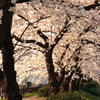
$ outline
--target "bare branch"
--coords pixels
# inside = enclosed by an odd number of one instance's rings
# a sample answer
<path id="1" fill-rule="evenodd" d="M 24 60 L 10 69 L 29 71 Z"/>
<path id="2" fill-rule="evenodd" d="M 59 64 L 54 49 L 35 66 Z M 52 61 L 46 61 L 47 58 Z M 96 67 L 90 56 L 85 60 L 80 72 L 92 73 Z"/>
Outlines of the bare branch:
<path id="1" fill-rule="evenodd" d="M 94 9 L 97 7 L 100 7 L 100 4 L 96 3 L 97 4 L 94 4 L 84 7 L 85 10 L 89 10 Z"/>
<path id="2" fill-rule="evenodd" d="M 45 48 L 46 50 L 49 46 L 49 40 L 47 36 L 43 34 L 44 33 L 40 31 L 42 30 L 38 30 L 37 32 L 42 39 L 44 40 L 45 44 Z"/>
<path id="3" fill-rule="evenodd" d="M 43 34 L 44 33 L 40 31 L 42 30 L 38 30 L 37 32 L 40 37 L 45 41 L 49 40 L 48 39 L 48 37 L 47 36 Z"/>
<path id="4" fill-rule="evenodd" d="M 39 22 L 40 21 L 44 19 L 50 18 L 51 16 L 44 17 L 40 17 L 39 19 L 32 23 L 33 22 L 31 22 L 23 16 L 22 15 L 18 15 L 18 16 L 28 22 L 28 25 L 32 25 Z"/>
<path id="5" fill-rule="evenodd" d="M 32 43 L 37 45 L 43 48 L 45 48 L 45 45 L 35 40 L 24 40 L 20 38 L 16 37 L 18 36 L 13 35 L 12 37 L 19 42 L 24 43 Z"/>
<path id="6" fill-rule="evenodd" d="M 26 52 L 30 50 L 31 49 L 28 49 L 24 51 L 22 55 L 21 55 L 15 60 L 15 64 Z"/>
<path id="7" fill-rule="evenodd" d="M 30 21 L 23 16 L 22 15 L 18 15 L 19 17 L 30 23 Z"/>
<path id="8" fill-rule="evenodd" d="M 68 26 L 68 22 L 66 17 L 66 20 L 64 24 L 65 24 L 61 31 L 59 33 L 57 37 L 56 35 L 56 38 L 54 40 L 55 43 L 52 45 L 51 46 L 53 49 L 56 45 L 61 39 L 64 35 L 64 33 L 68 32 L 68 28 L 72 25 L 70 23 Z"/>
<path id="9" fill-rule="evenodd" d="M 16 0 L 16 3 L 20 3 L 32 1 L 30 0 Z"/>
<path id="10" fill-rule="evenodd" d="M 20 38 L 23 36 L 27 29 L 28 29 L 29 25 L 25 28 L 25 29 L 20 36 Z M 14 47 L 14 50 L 17 45 L 19 41 L 17 41 Z M 13 34 L 12 38 L 14 36 Z"/>
<path id="11" fill-rule="evenodd" d="M 96 43 L 92 41 L 87 39 L 83 39 L 84 42 L 85 40 L 87 44 L 92 44 L 96 46 L 96 45 L 99 46 L 100 46 L 100 44 L 96 44 Z"/>

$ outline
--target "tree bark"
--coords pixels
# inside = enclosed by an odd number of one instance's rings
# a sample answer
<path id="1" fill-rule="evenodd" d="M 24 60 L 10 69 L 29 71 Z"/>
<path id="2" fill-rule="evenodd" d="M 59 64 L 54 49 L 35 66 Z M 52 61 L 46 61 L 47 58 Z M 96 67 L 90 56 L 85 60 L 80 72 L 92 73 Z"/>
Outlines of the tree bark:
<path id="1" fill-rule="evenodd" d="M 64 78 L 64 79 L 60 88 L 62 92 L 63 91 L 68 91 L 69 89 L 69 85 L 72 77 L 74 73 L 74 71 L 73 71 L 70 73 L 71 74 Z"/>
<path id="2" fill-rule="evenodd" d="M 4 78 L 4 83 L 3 88 L 4 92 L 5 100 L 22 100 L 22 97 L 19 93 L 19 89 L 18 85 L 16 81 L 16 73 L 14 69 L 14 65 L 13 50 L 13 45 L 11 35 L 11 26 L 12 22 L 13 12 L 7 11 L 9 10 L 4 10 L 4 11 L 3 15 L 4 14 L 2 18 L 2 27 L 1 32 L 2 32 L 1 34 L 5 35 L 5 40 L 2 47 L 3 64 Z"/>
<path id="3" fill-rule="evenodd" d="M 2 70 L 0 68 L 0 87 L 2 88 L 3 81 L 4 79 L 4 75 Z"/>
<path id="4" fill-rule="evenodd" d="M 56 77 L 54 69 L 54 67 L 52 59 L 52 49 L 48 50 L 45 54 L 46 60 L 47 71 L 48 71 L 49 85 L 50 89 L 49 94 L 56 94 L 59 90 L 59 85 L 57 80 Z"/>

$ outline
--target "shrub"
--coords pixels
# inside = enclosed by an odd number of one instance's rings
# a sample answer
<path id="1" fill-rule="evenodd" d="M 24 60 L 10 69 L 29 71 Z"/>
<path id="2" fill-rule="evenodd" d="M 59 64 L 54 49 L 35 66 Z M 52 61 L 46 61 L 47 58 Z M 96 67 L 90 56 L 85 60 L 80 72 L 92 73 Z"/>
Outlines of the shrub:
<path id="1" fill-rule="evenodd" d="M 93 87 L 96 88 L 98 87 L 98 83 L 95 81 L 90 81 L 92 82 L 84 83 L 84 87 L 85 86 L 89 88 Z"/>
<path id="2" fill-rule="evenodd" d="M 81 89 L 94 95 L 98 96 L 98 86 L 97 82 L 93 81 L 92 82 L 84 83 L 82 87 L 81 88 Z"/>
<path id="3" fill-rule="evenodd" d="M 74 92 L 61 92 L 56 95 L 51 96 L 46 100 L 90 100 L 88 98 L 84 96 L 85 95 L 76 91 Z"/>
<path id="4" fill-rule="evenodd" d="M 97 93 L 99 93 L 97 88 L 92 88 L 92 86 L 89 90 L 90 93 L 94 95 L 99 96 L 99 94 Z"/>
<path id="5" fill-rule="evenodd" d="M 42 87 L 38 89 L 38 94 L 43 97 L 48 97 L 49 95 L 48 91 L 49 93 L 49 88 L 47 87 Z"/>

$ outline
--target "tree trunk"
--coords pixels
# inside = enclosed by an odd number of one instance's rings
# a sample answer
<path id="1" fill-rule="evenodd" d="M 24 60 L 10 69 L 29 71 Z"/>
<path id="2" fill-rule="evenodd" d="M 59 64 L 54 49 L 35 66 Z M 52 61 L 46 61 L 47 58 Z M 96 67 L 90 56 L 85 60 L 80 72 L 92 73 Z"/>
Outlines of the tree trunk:
<path id="1" fill-rule="evenodd" d="M 56 73 L 55 75 L 54 67 L 52 59 L 52 50 L 48 50 L 45 54 L 46 60 L 46 66 L 47 68 L 49 81 L 49 85 L 50 89 L 49 94 L 56 94 L 59 90 L 59 86 L 58 82 L 56 78 Z"/>
<path id="2" fill-rule="evenodd" d="M 69 89 L 69 85 L 72 77 L 74 73 L 74 71 L 72 71 L 69 76 L 65 77 L 63 82 L 62 83 L 61 88 L 60 86 L 61 91 L 68 91 Z"/>
<path id="3" fill-rule="evenodd" d="M 63 81 L 64 81 L 65 75 L 65 68 L 62 68 L 60 73 L 61 75 L 59 77 L 59 86 L 61 86 Z"/>
<path id="4" fill-rule="evenodd" d="M 0 69 L 0 88 L 2 88 L 4 77 L 3 71 Z"/>
<path id="5" fill-rule="evenodd" d="M 73 91 L 78 91 L 79 89 L 80 83 L 80 79 L 72 79 L 70 82 L 70 90 Z"/>
<path id="6" fill-rule="evenodd" d="M 13 47 L 11 35 L 11 28 L 13 13 L 8 11 L 9 10 L 4 10 L 4 14 L 2 18 L 2 28 L 3 26 L 2 30 L 4 30 L 0 32 L 3 32 L 0 34 L 5 34 L 5 40 L 2 47 L 3 63 L 4 79 L 4 84 L 3 88 L 5 97 L 5 100 L 22 100 L 22 97 L 19 93 L 19 89 L 18 85 L 16 81 L 16 73 L 14 69 L 14 64 L 13 51 Z"/>

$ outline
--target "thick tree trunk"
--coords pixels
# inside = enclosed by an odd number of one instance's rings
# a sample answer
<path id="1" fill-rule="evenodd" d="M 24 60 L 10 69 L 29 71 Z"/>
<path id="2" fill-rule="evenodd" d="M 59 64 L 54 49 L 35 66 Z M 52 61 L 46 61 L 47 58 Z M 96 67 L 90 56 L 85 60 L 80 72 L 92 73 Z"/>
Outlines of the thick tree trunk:
<path id="1" fill-rule="evenodd" d="M 5 32 L 4 25 L 2 23 L 2 16 L 0 16 L 0 51 L 1 49 L 5 39 Z M 1 14 L 1 13 L 0 12 L 0 14 Z"/>
<path id="2" fill-rule="evenodd" d="M 65 68 L 62 68 L 60 73 L 61 75 L 59 77 L 59 86 L 61 87 L 62 84 L 64 80 L 66 72 L 65 73 Z"/>
<path id="3" fill-rule="evenodd" d="M 73 91 L 77 90 L 78 91 L 81 84 L 81 80 L 83 76 L 81 72 L 82 72 L 79 66 L 78 68 L 76 64 L 76 73 L 75 71 L 76 75 L 77 77 L 78 75 L 78 78 L 74 78 L 74 79 L 70 81 L 70 87 L 71 85 L 70 90 Z"/>
<path id="4" fill-rule="evenodd" d="M 69 74 L 71 75 L 69 75 L 66 77 L 65 77 L 63 82 L 62 83 L 61 88 L 60 86 L 61 91 L 68 91 L 69 89 L 70 82 L 72 77 L 74 73 L 74 71 L 73 71 Z"/>
<path id="5" fill-rule="evenodd" d="M 18 85 L 16 81 L 16 73 L 14 69 L 14 64 L 13 51 L 13 47 L 11 35 L 11 26 L 13 13 L 8 11 L 7 9 L 4 13 L 4 14 L 2 18 L 2 28 L 3 26 L 2 30 L 4 31 L 0 31 L 3 33 L 1 34 L 5 34 L 5 40 L 2 47 L 3 63 L 4 79 L 4 84 L 3 88 L 5 97 L 5 100 L 22 100 L 22 97 L 19 93 L 19 89 Z"/>
<path id="6" fill-rule="evenodd" d="M 0 68 L 0 87 L 2 88 L 3 81 L 4 79 L 4 75 L 2 70 Z"/>
<path id="7" fill-rule="evenodd" d="M 69 87 L 69 82 L 70 82 L 68 77 L 64 78 L 64 81 L 63 81 L 61 86 L 61 88 L 60 86 L 61 91 L 68 91 Z"/>
<path id="8" fill-rule="evenodd" d="M 49 94 L 56 94 L 59 90 L 59 86 L 58 82 L 56 78 L 56 73 L 55 75 L 54 67 L 52 59 L 52 50 L 48 50 L 45 54 L 46 60 L 47 71 L 48 71 L 49 85 L 50 89 Z"/>
<path id="9" fill-rule="evenodd" d="M 73 91 L 78 91 L 79 89 L 80 83 L 80 79 L 74 79 L 70 81 L 70 90 Z"/>

